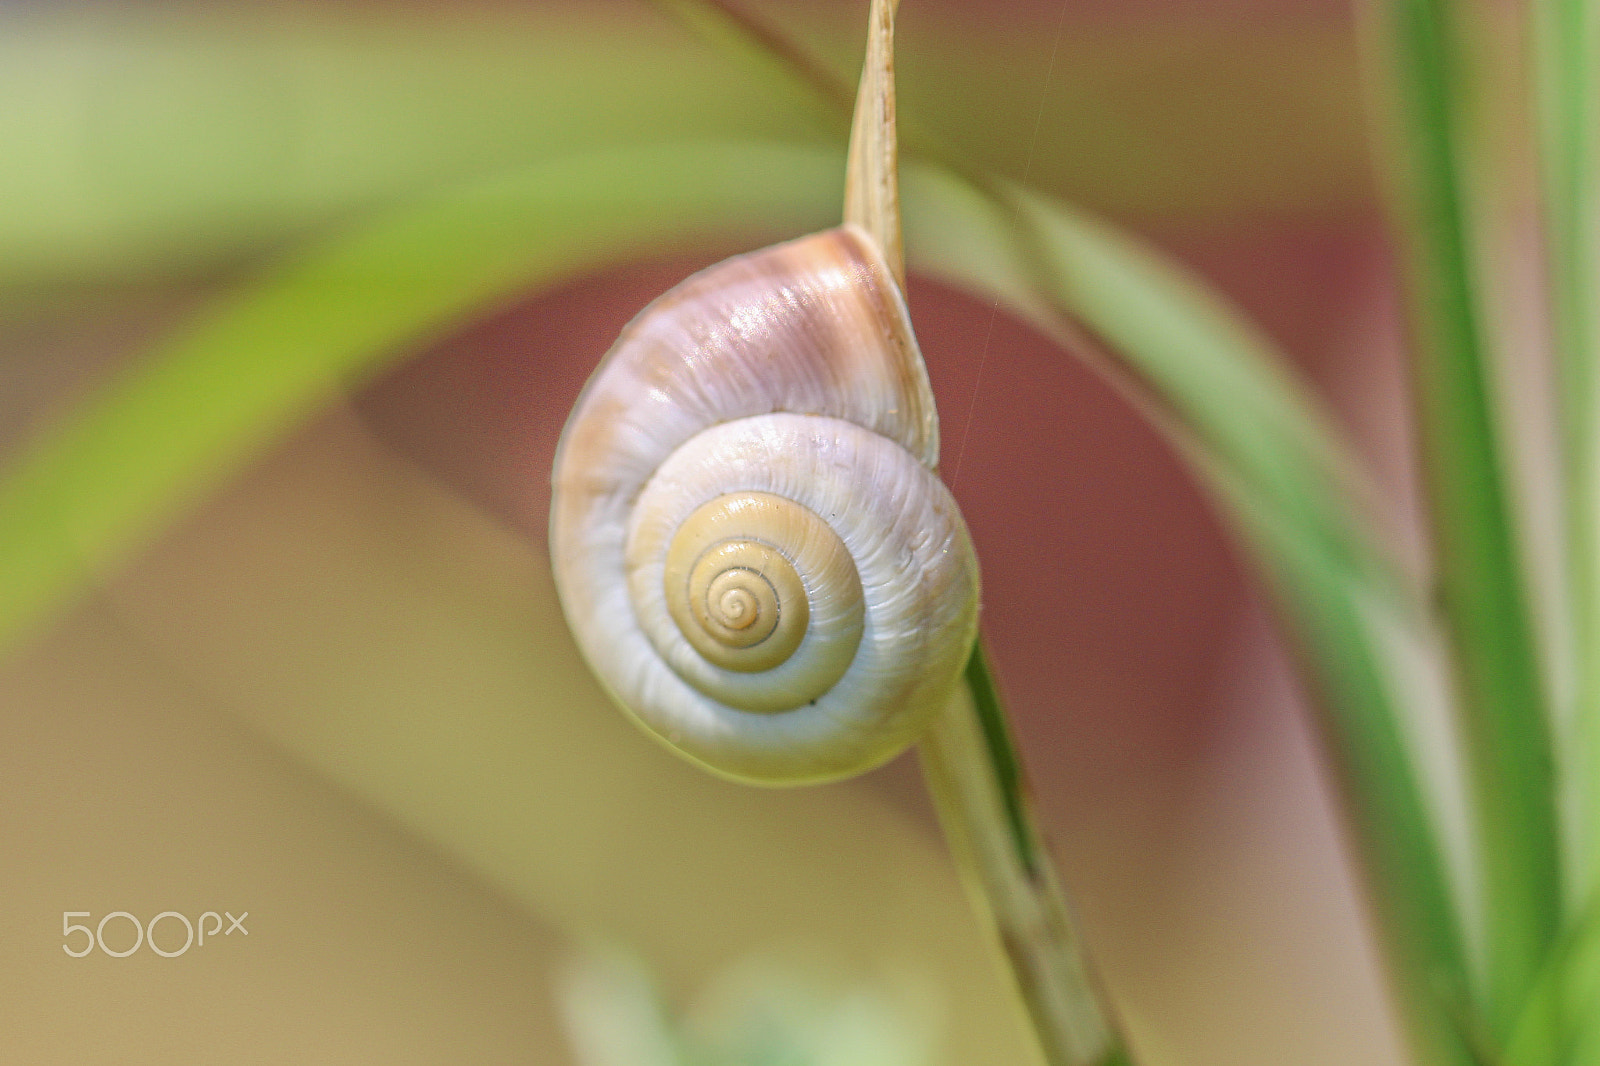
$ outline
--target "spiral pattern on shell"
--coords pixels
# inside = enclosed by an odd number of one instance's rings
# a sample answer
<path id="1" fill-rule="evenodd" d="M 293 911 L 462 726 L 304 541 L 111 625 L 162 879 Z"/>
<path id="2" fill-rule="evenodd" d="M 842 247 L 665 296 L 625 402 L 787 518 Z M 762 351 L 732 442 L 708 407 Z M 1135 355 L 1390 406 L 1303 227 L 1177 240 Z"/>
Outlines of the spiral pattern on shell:
<path id="1" fill-rule="evenodd" d="M 793 784 L 842 777 L 883 762 L 911 743 L 957 682 L 976 633 L 979 573 L 959 508 L 936 475 L 937 426 L 930 388 L 899 291 L 871 238 L 848 226 L 728 260 L 693 276 L 651 304 L 630 324 L 589 382 L 566 427 L 556 457 L 550 539 L 558 593 L 583 655 L 616 700 L 654 735 L 725 777 Z"/>

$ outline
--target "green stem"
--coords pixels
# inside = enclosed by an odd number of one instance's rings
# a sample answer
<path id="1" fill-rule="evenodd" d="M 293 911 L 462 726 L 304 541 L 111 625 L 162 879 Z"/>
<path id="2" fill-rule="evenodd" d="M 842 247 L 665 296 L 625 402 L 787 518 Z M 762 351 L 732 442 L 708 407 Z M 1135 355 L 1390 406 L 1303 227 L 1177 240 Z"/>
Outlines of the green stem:
<path id="1" fill-rule="evenodd" d="M 1105 1066 L 1123 1060 L 1089 973 L 1061 888 L 1042 848 L 1025 796 L 1021 766 L 981 644 L 975 644 L 962 685 L 936 721 L 922 745 L 924 772 L 951 847 L 981 915 L 987 918 L 1006 956 L 1049 1066 Z M 877 242 L 901 287 L 905 282 L 900 209 L 894 73 L 894 19 L 899 0 L 871 0 L 867 49 L 855 109 L 846 169 L 844 220 L 861 228 Z M 924 377 L 919 383 L 932 410 L 932 395 Z"/>
<path id="2" fill-rule="evenodd" d="M 1002 946 L 1049 1066 L 1107 1066 L 1130 1062 L 1088 965 L 1068 907 L 1034 821 L 1019 760 L 981 645 L 975 647 L 966 672 L 965 684 L 919 746 L 924 773 L 951 848 L 972 898 Z"/>
<path id="3" fill-rule="evenodd" d="M 1595 226 L 1600 225 L 1600 101 L 1600 7 L 1592 0 L 1540 0 L 1535 9 L 1536 75 L 1552 338 L 1559 374 L 1563 439 L 1567 593 L 1570 605 L 1574 678 L 1572 717 L 1578 731 L 1577 757 L 1568 768 L 1569 782 L 1588 782 L 1580 798 L 1570 805 L 1580 824 L 1569 881 L 1574 911 L 1594 891 L 1600 860 L 1600 483 L 1600 378 L 1595 371 L 1600 355 L 1600 317 L 1594 305 L 1600 293 L 1600 249 Z"/>
<path id="4" fill-rule="evenodd" d="M 1439 823 L 1405 725 L 1409 649 L 1426 640 L 1416 594 L 1384 555 L 1363 518 L 1366 487 L 1316 405 L 1289 380 L 1270 346 L 1191 277 L 1124 235 L 1035 195 L 1015 194 L 1018 254 L 1051 295 L 1057 312 L 1031 310 L 1026 301 L 1010 307 L 1065 344 L 1070 336 L 1058 313 L 1071 314 L 1115 363 L 1110 377 L 1145 411 L 1201 480 L 1268 583 L 1313 704 L 1325 754 L 1382 938 L 1392 988 L 1417 1057 L 1433 1066 L 1478 1066 L 1460 1020 L 1470 1011 L 1469 982 L 1456 905 L 1437 832 Z M 945 265 L 946 272 L 975 257 L 968 249 Z"/>
<path id="5" fill-rule="evenodd" d="M 1424 478 L 1429 502 L 1440 608 L 1451 644 L 1455 686 L 1475 807 L 1478 860 L 1486 919 L 1483 1012 L 1495 1040 L 1506 1038 L 1560 929 L 1561 882 L 1548 707 L 1490 399 L 1490 368 L 1473 276 L 1473 233 L 1460 166 L 1462 77 L 1455 64 L 1456 39 L 1449 5 L 1437 0 L 1381 0 L 1383 38 L 1397 127 L 1390 148 L 1396 172 L 1393 193 L 1407 278 L 1413 346 L 1412 369 Z"/>

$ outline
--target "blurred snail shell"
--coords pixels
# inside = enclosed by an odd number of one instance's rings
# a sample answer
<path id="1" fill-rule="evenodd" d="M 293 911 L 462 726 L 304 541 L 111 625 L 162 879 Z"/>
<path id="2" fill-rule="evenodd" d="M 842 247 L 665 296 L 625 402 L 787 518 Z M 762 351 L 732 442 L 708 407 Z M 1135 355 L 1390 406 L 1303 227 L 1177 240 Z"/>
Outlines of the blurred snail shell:
<path id="1" fill-rule="evenodd" d="M 769 783 L 817 782 L 860 772 L 902 751 L 950 696 L 975 638 L 979 581 L 975 556 L 957 505 L 937 476 L 937 422 L 932 396 L 899 289 L 872 238 L 850 225 L 726 260 L 688 279 L 652 303 L 631 323 L 588 383 L 564 430 L 555 461 L 550 545 L 559 597 L 583 654 L 615 699 L 647 729 L 684 754 L 726 777 Z"/>

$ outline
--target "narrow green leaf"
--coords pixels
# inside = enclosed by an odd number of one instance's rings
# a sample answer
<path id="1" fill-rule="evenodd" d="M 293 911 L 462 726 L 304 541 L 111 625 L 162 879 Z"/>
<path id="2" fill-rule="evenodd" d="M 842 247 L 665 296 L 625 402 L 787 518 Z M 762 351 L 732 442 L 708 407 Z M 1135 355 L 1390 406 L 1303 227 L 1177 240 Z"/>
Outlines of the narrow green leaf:
<path id="1" fill-rule="evenodd" d="M 848 107 L 832 123 L 812 96 L 760 64 L 731 62 L 649 12 L 602 4 L 445 5 L 182 4 L 0 4 L 0 284 L 67 285 L 192 274 L 424 190 L 612 144 L 781 138 L 830 143 L 846 126 Z M 969 166 L 1030 175 L 1042 188 L 1145 214 L 1223 217 L 1262 209 L 1339 210 L 1367 194 L 1349 31 L 1335 25 L 1284 23 L 1244 34 L 1183 24 L 1093 28 L 1064 41 L 1048 106 L 1056 133 L 1036 141 L 1026 120 L 1040 104 L 1038 78 L 1049 66 L 1051 40 L 1028 20 L 992 20 L 982 33 L 934 6 L 919 7 L 916 50 L 900 74 L 906 114 L 934 115 Z M 827 31 L 829 69 L 850 75 L 859 44 L 852 19 L 848 36 Z M 1264 124 L 1251 105 L 1265 84 L 1273 87 L 1276 120 Z M 783 12 L 811 26 L 813 5 L 789 5 Z"/>
<path id="2" fill-rule="evenodd" d="M 1113 1006 L 1103 992 L 1038 827 L 1019 754 L 980 640 L 974 648 L 965 673 L 963 690 L 933 722 L 918 749 L 926 783 L 944 829 L 945 838 L 979 914 L 1005 959 L 1046 1061 L 1054 1066 L 1101 1066 L 1130 1061 Z"/>
<path id="3" fill-rule="evenodd" d="M 580 6 L 527 8 L 504 20 L 462 16 L 461 12 L 231 5 L 223 9 L 52 5 L 0 10 L 0 139 L 7 163 L 0 171 L 0 284 L 43 285 L 186 273 L 369 209 L 415 198 L 425 190 L 621 143 L 676 143 L 702 136 L 727 140 L 823 137 L 815 107 L 777 78 L 744 75 L 707 60 L 706 46 L 659 18 L 618 19 Z"/>
<path id="4" fill-rule="evenodd" d="M 1568 777 L 1579 785 L 1580 799 L 1571 805 L 1580 822 L 1570 876 L 1575 906 L 1593 894 L 1600 881 L 1600 481 L 1600 316 L 1595 303 L 1600 290 L 1600 5 L 1591 0 L 1540 0 L 1535 4 L 1536 68 L 1550 316 L 1559 375 L 1563 425 L 1564 504 L 1567 547 L 1566 583 L 1572 616 L 1575 679 L 1572 717 L 1577 729 L 1576 757 Z"/>
<path id="5" fill-rule="evenodd" d="M 1563 891 L 1550 736 L 1551 711 L 1542 673 L 1516 526 L 1506 484 L 1508 468 L 1491 401 L 1491 359 L 1484 333 L 1482 300 L 1474 279 L 1475 232 L 1463 170 L 1463 113 L 1470 77 L 1459 61 L 1459 11 L 1437 0 L 1379 0 L 1374 61 L 1382 66 L 1391 103 L 1391 198 L 1398 222 L 1411 323 L 1412 373 L 1441 611 L 1451 643 L 1455 685 L 1472 789 L 1485 915 L 1486 983 L 1483 1010 L 1490 1035 L 1505 1040 L 1560 930 Z"/>
<path id="6" fill-rule="evenodd" d="M 1508 1044 L 1504 1060 L 1507 1066 L 1595 1066 L 1600 1057 L 1600 905 L 1591 905 L 1560 943 L 1534 987 Z"/>
<path id="7" fill-rule="evenodd" d="M 914 264 L 992 297 L 1054 336 L 1067 337 L 1069 318 L 1086 326 L 1111 348 L 1115 376 L 1170 435 L 1210 488 L 1269 580 L 1320 705 L 1324 737 L 1350 825 L 1356 836 L 1414 1038 L 1430 1064 L 1474 1063 L 1457 1021 L 1469 989 L 1459 924 L 1433 816 L 1408 740 L 1391 645 L 1395 634 L 1420 626 L 1413 598 L 1374 549 L 1371 533 L 1362 525 L 1358 479 L 1320 412 L 1259 337 L 1195 280 L 1125 236 L 1048 201 L 1019 193 L 1013 205 L 1024 226 L 1013 230 L 1002 208 L 940 176 L 923 172 L 907 182 L 908 247 Z"/>
<path id="8" fill-rule="evenodd" d="M 710 147 L 626 150 L 564 160 L 415 205 L 371 223 L 221 303 L 116 381 L 73 420 L 34 444 L 0 480 L 0 648 L 9 643 L 160 529 L 164 522 L 350 383 L 499 299 L 682 244 L 771 238 L 820 227 L 837 218 L 839 156 L 822 151 Z"/>

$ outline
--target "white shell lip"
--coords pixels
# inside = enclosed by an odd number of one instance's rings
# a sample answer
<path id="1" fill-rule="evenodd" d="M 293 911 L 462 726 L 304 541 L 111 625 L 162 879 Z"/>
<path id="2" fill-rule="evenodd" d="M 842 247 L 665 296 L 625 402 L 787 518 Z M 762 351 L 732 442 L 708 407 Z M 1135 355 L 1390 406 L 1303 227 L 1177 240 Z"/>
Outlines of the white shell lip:
<path id="1" fill-rule="evenodd" d="M 955 503 L 932 471 L 937 459 L 937 423 L 926 375 L 898 288 L 870 237 L 848 226 L 724 261 L 684 281 L 636 316 L 590 380 L 564 430 L 555 463 L 550 543 L 558 593 L 584 656 L 617 702 L 661 740 L 720 775 L 772 785 L 820 781 L 858 773 L 899 753 L 948 696 L 975 638 L 978 590 L 975 556 Z M 750 713 L 708 697 L 685 683 L 652 648 L 653 607 L 630 597 L 624 562 L 633 508 L 664 467 L 673 481 L 697 486 L 684 498 L 689 509 L 727 491 L 795 492 L 823 518 L 865 528 L 874 510 L 883 512 L 895 537 L 875 540 L 858 531 L 844 538 L 870 557 L 857 560 L 868 596 L 887 599 L 875 623 L 870 605 L 862 647 L 838 686 L 810 705 L 781 713 Z M 730 475 L 720 464 L 743 455 L 743 468 Z M 897 591 L 888 578 L 916 575 Z M 806 496 L 824 482 L 830 491 Z"/>

